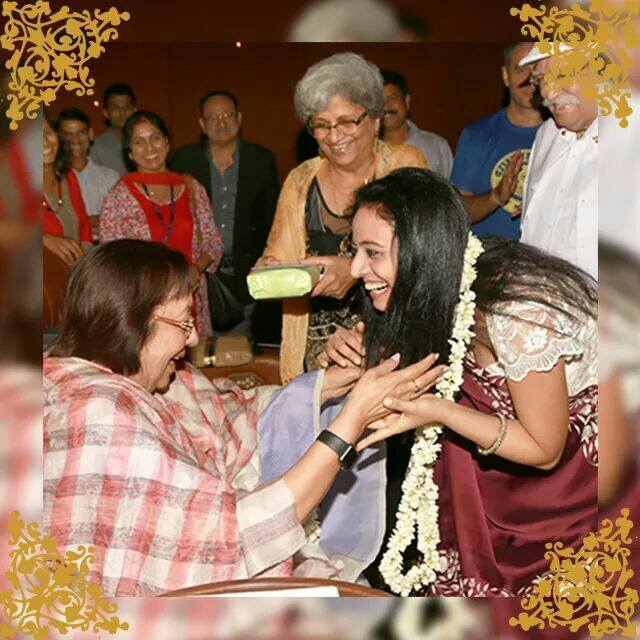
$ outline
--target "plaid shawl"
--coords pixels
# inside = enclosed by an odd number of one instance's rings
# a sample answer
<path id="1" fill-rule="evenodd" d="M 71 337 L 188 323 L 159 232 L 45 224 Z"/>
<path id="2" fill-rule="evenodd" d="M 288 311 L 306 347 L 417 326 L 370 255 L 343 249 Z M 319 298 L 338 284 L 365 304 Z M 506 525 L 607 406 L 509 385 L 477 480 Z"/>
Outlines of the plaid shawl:
<path id="1" fill-rule="evenodd" d="M 150 394 L 138 384 L 99 365 L 77 358 L 45 358 L 44 461 L 44 530 L 55 539 L 60 550 L 78 545 L 93 545 L 96 557 L 90 578 L 102 584 L 106 595 L 129 596 L 151 595 L 202 583 L 250 577 L 260 574 L 290 576 L 292 571 L 292 555 L 305 544 L 305 534 L 296 516 L 292 495 L 282 479 L 258 488 L 257 443 L 258 391 L 244 392 L 227 380 L 212 382 L 193 367 L 179 372 L 166 395 Z"/>

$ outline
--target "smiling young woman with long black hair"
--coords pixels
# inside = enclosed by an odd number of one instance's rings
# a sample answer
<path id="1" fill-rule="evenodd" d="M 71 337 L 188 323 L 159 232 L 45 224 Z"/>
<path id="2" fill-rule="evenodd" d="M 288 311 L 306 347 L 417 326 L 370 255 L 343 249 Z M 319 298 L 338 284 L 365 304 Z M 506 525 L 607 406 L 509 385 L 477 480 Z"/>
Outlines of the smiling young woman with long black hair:
<path id="1" fill-rule="evenodd" d="M 352 264 L 352 275 L 362 280 L 364 334 L 353 331 L 346 342 L 344 334 L 336 334 L 328 351 L 335 358 L 355 360 L 364 352 L 368 369 L 390 353 L 401 352 L 401 367 L 417 361 L 427 353 L 440 353 L 440 363 L 461 362 L 455 402 L 429 393 L 414 401 L 387 400 L 390 416 L 378 422 L 358 446 L 364 448 L 383 438 L 394 437 L 387 445 L 387 533 L 379 556 L 367 574 L 377 586 L 384 586 L 385 578 L 376 571 L 396 525 L 396 511 L 406 488 L 405 471 L 417 465 L 406 431 L 425 425 L 443 425 L 442 449 L 432 474 L 440 496 L 429 517 L 439 526 L 439 567 L 429 592 L 441 595 L 516 595 L 524 592 L 536 576 L 546 571 L 545 543 L 553 539 L 575 544 L 595 525 L 597 478 L 597 297 L 595 281 L 575 267 L 526 245 L 500 239 L 486 239 L 473 269 L 466 254 L 478 241 L 469 234 L 468 218 L 459 195 L 450 184 L 429 170 L 399 169 L 357 191 L 354 207 L 353 240 L 357 251 Z M 466 329 L 469 348 L 460 355 L 451 347 L 463 277 L 470 285 L 471 316 Z"/>

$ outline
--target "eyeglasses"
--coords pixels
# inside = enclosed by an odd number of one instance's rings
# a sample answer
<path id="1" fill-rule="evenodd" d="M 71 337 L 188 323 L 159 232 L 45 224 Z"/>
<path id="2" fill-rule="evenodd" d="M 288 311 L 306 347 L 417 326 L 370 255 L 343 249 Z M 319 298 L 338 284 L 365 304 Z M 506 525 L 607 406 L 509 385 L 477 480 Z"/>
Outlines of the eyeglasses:
<path id="1" fill-rule="evenodd" d="M 195 327 L 195 321 L 193 317 L 183 321 L 180 321 L 173 319 L 157 315 L 154 315 L 153 318 L 154 319 L 176 327 L 182 329 L 182 330 L 188 338 L 192 333 Z"/>
<path id="2" fill-rule="evenodd" d="M 319 124 L 308 123 L 308 129 L 312 136 L 318 140 L 321 140 L 327 137 L 334 128 L 342 135 L 351 135 L 355 133 L 358 127 L 368 115 L 368 111 L 365 111 L 358 117 L 354 119 L 347 119 L 338 121 L 335 125 Z"/>
<path id="3" fill-rule="evenodd" d="M 236 118 L 237 113 L 223 113 L 221 114 L 211 114 L 205 117 L 204 116 L 204 121 L 208 123 L 217 121 L 226 122 L 230 121 Z"/>

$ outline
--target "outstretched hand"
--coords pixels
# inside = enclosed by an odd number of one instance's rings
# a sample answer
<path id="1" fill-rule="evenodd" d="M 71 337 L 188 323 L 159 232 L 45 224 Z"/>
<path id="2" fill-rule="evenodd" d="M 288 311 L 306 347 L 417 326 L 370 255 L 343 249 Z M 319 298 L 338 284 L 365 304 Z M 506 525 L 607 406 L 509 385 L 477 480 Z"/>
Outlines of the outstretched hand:
<path id="1" fill-rule="evenodd" d="M 387 397 L 382 404 L 388 411 L 387 415 L 366 425 L 372 432 L 357 443 L 356 449 L 360 451 L 373 444 L 393 436 L 418 427 L 438 426 L 442 421 L 443 407 L 448 401 L 430 394 L 425 394 L 412 400 L 395 397 Z"/>
<path id="2" fill-rule="evenodd" d="M 515 191 L 518 181 L 518 177 L 524 161 L 524 157 L 521 151 L 517 151 L 511 157 L 503 175 L 500 181 L 491 193 L 491 197 L 496 204 L 501 207 L 507 204 Z"/>
<path id="3" fill-rule="evenodd" d="M 399 353 L 365 372 L 355 386 L 348 398 L 343 409 L 354 425 L 355 433 L 355 440 L 359 439 L 366 426 L 383 418 L 391 413 L 390 409 L 383 406 L 384 397 L 392 396 L 406 399 L 418 397 L 423 394 L 437 382 L 445 370 L 444 366 L 433 367 L 438 358 L 438 354 L 431 354 L 418 362 L 399 371 L 395 371 L 399 362 Z"/>

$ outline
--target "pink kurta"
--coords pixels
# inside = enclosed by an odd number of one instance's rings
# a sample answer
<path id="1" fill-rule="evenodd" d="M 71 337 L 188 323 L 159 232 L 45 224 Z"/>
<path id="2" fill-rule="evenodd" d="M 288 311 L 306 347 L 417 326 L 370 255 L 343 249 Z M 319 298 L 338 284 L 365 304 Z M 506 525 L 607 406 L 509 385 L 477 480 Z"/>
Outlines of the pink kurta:
<path id="1" fill-rule="evenodd" d="M 152 239 L 146 214 L 122 178 L 105 196 L 100 213 L 100 243 L 123 238 L 148 240 Z M 202 254 L 207 253 L 213 258 L 207 271 L 214 273 L 217 269 L 223 255 L 223 247 L 220 233 L 216 226 L 211 207 L 206 191 L 196 180 L 190 179 L 193 186 L 193 202 L 191 208 L 194 222 L 191 244 L 193 261 L 197 261 Z M 206 278 L 203 273 L 196 294 L 196 320 L 199 333 L 209 336 L 213 334 L 209 312 Z"/>

